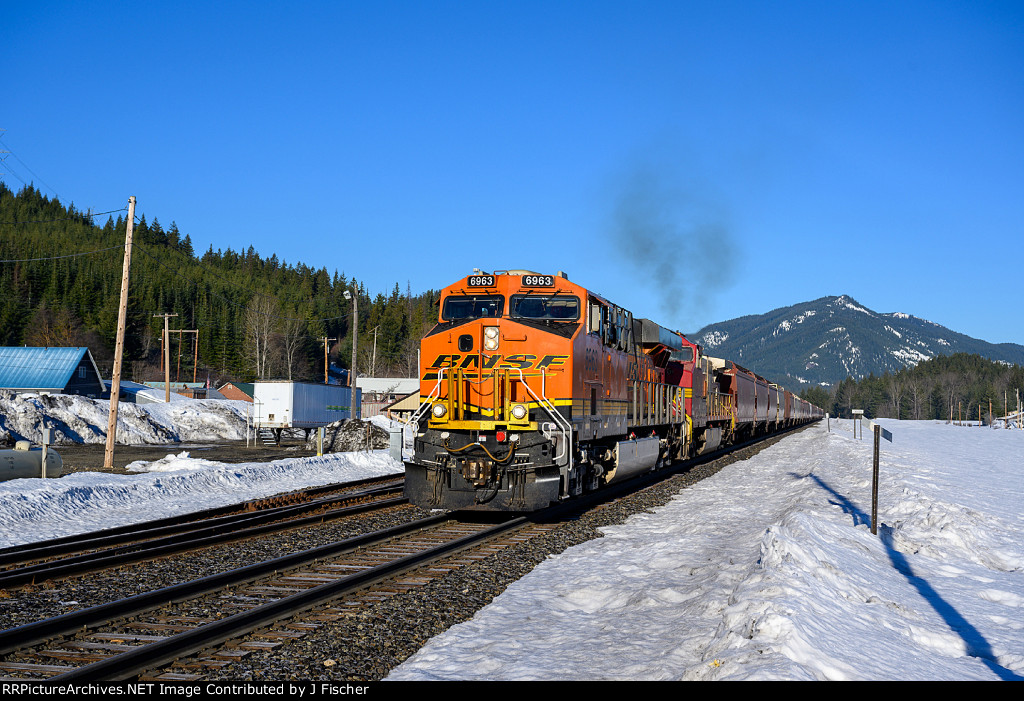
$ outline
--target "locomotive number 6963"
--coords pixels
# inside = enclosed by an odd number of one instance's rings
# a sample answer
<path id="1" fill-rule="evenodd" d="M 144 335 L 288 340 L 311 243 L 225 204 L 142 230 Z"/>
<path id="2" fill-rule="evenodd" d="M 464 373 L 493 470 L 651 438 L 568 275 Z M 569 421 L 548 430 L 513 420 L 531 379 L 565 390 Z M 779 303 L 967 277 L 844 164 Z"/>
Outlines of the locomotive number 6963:
<path id="1" fill-rule="evenodd" d="M 492 275 L 472 275 L 467 280 L 468 286 L 473 287 L 493 287 L 495 284 L 495 277 Z"/>
<path id="2" fill-rule="evenodd" d="M 523 275 L 521 281 L 522 286 L 527 287 L 554 287 L 554 277 L 550 275 Z"/>

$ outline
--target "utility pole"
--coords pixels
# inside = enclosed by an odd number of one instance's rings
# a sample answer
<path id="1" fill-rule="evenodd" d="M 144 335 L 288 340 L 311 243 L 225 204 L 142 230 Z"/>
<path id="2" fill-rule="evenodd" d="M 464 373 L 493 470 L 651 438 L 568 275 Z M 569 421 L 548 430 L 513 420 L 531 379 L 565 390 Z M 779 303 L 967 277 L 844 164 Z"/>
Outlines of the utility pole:
<path id="1" fill-rule="evenodd" d="M 379 325 L 373 329 L 374 337 L 374 341 L 372 357 L 371 364 L 371 376 L 376 378 L 376 372 L 375 367 L 376 357 L 377 337 L 379 329 Z"/>
<path id="2" fill-rule="evenodd" d="M 324 383 L 329 385 L 328 374 L 328 366 L 329 368 L 328 355 L 329 343 L 339 339 L 323 337 L 321 340 L 324 342 Z"/>
<path id="3" fill-rule="evenodd" d="M 176 374 L 176 383 L 180 378 L 181 350 L 182 334 L 185 333 L 195 334 L 194 339 L 194 356 L 193 379 L 194 384 L 196 381 L 196 376 L 198 340 L 198 330 L 179 329 L 172 331 L 178 334 L 179 338 L 178 355 L 178 360 Z"/>
<path id="4" fill-rule="evenodd" d="M 165 314 L 154 314 L 154 318 L 163 317 L 164 321 L 163 341 L 164 351 L 165 396 L 165 402 L 170 403 L 170 389 L 169 366 L 170 355 L 169 348 L 169 332 L 168 321 L 170 317 L 178 317 L 177 313 L 171 314 L 167 313 Z"/>
<path id="5" fill-rule="evenodd" d="M 353 337 L 352 358 L 350 378 L 350 386 L 352 390 L 352 400 L 354 406 L 356 388 L 357 368 L 357 354 L 358 332 L 358 289 L 354 289 L 353 302 L 354 309 L 353 316 Z"/>
<path id="6" fill-rule="evenodd" d="M 114 366 L 112 378 L 109 415 L 107 437 L 104 458 L 104 467 L 113 468 L 113 454 L 117 421 L 124 340 L 132 246 L 134 212 L 136 201 L 135 195 L 129 198 L 122 280 L 116 337 Z"/>
<path id="7" fill-rule="evenodd" d="M 350 370 L 350 380 L 349 385 L 353 392 L 352 397 L 354 403 L 355 397 L 357 366 L 358 319 L 358 288 L 354 287 L 351 295 L 346 289 L 345 294 L 346 299 L 352 299 L 353 303 L 353 322 L 352 327 L 353 335 L 352 360 Z"/>

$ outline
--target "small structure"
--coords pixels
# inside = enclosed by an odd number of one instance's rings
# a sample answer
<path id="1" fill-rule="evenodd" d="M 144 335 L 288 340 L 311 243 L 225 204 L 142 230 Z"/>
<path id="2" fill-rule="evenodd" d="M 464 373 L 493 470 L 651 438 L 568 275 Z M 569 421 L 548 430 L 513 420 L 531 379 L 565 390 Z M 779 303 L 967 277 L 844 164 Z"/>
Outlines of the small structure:
<path id="1" fill-rule="evenodd" d="M 363 417 L 369 417 L 383 414 L 393 402 L 414 393 L 418 393 L 420 384 L 418 378 L 381 378 L 359 377 L 356 382 L 358 387 L 362 392 L 362 403 L 361 408 Z"/>
<path id="2" fill-rule="evenodd" d="M 416 391 L 402 397 L 384 407 L 383 412 L 390 419 L 403 422 L 407 421 L 419 407 L 421 402 L 419 392 Z"/>
<path id="3" fill-rule="evenodd" d="M 223 395 L 225 399 L 253 402 L 254 398 L 255 387 L 254 383 L 232 382 L 227 382 L 219 388 L 219 392 Z"/>
<path id="4" fill-rule="evenodd" d="M 189 386 L 176 390 L 178 394 L 191 399 L 210 399 L 223 400 L 227 398 L 218 390 L 210 387 L 202 386 L 193 386 L 189 382 Z"/>
<path id="5" fill-rule="evenodd" d="M 0 347 L 0 388 L 21 392 L 33 392 L 78 395 L 94 398 L 104 397 L 106 389 L 90 351 L 87 347 Z"/>
<path id="6" fill-rule="evenodd" d="M 143 404 L 160 402 L 164 403 L 164 396 L 161 392 L 157 399 L 157 391 L 147 385 L 122 379 L 119 384 L 119 402 L 124 403 L 130 403 Z M 112 380 L 104 381 L 105 391 L 109 394 L 112 390 Z"/>

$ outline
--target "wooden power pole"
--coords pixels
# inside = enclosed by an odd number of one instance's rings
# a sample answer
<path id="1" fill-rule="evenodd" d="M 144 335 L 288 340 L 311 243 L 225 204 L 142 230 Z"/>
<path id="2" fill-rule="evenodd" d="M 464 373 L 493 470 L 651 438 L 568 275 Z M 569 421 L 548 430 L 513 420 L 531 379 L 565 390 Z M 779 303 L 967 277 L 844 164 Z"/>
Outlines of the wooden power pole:
<path id="1" fill-rule="evenodd" d="M 324 380 L 325 384 L 329 384 L 328 368 L 329 366 L 329 343 L 336 340 L 338 340 L 335 338 L 322 337 L 324 344 Z"/>
<path id="2" fill-rule="evenodd" d="M 353 289 L 353 324 L 352 328 L 353 332 L 352 361 L 350 375 L 351 399 L 352 406 L 355 406 L 357 369 L 357 354 L 358 332 L 358 286 Z M 354 418 L 354 411 L 351 416 Z"/>
<path id="3" fill-rule="evenodd" d="M 176 313 L 172 314 L 167 313 L 152 315 L 155 317 L 163 317 L 164 321 L 164 328 L 163 335 L 165 386 L 165 402 L 170 403 L 170 381 L 169 364 L 170 360 L 169 341 L 169 336 L 170 332 L 168 326 L 168 321 L 170 317 L 178 317 Z"/>
<path id="4" fill-rule="evenodd" d="M 107 436 L 104 460 L 104 467 L 113 468 L 113 454 L 116 431 L 120 388 L 120 382 L 124 344 L 131 258 L 134 216 L 136 198 L 132 195 L 129 199 L 123 267 L 115 351 L 115 356 L 111 387 L 110 405 Z"/>
<path id="5" fill-rule="evenodd" d="M 182 338 L 183 333 L 195 334 L 194 339 L 193 383 L 196 383 L 196 373 L 198 354 L 198 330 L 178 329 L 170 332 L 177 333 L 179 337 L 178 350 L 178 357 L 176 374 L 175 379 L 176 383 L 180 381 L 181 350 Z"/>

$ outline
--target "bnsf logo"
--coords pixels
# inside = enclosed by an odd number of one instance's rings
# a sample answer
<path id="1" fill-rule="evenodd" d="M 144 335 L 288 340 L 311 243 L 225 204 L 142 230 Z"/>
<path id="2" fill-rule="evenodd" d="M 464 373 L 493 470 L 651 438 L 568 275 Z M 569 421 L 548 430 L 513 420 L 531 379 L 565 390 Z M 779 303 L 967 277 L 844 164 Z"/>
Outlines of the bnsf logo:
<path id="1" fill-rule="evenodd" d="M 514 354 L 507 356 L 496 355 L 484 357 L 483 369 L 528 369 L 532 368 L 541 369 L 562 366 L 569 359 L 568 355 L 545 355 L 535 364 L 537 356 L 529 354 Z M 465 368 L 480 368 L 480 356 L 476 354 L 463 355 L 459 354 L 440 354 L 428 368 L 450 368 L 454 367 Z"/>

